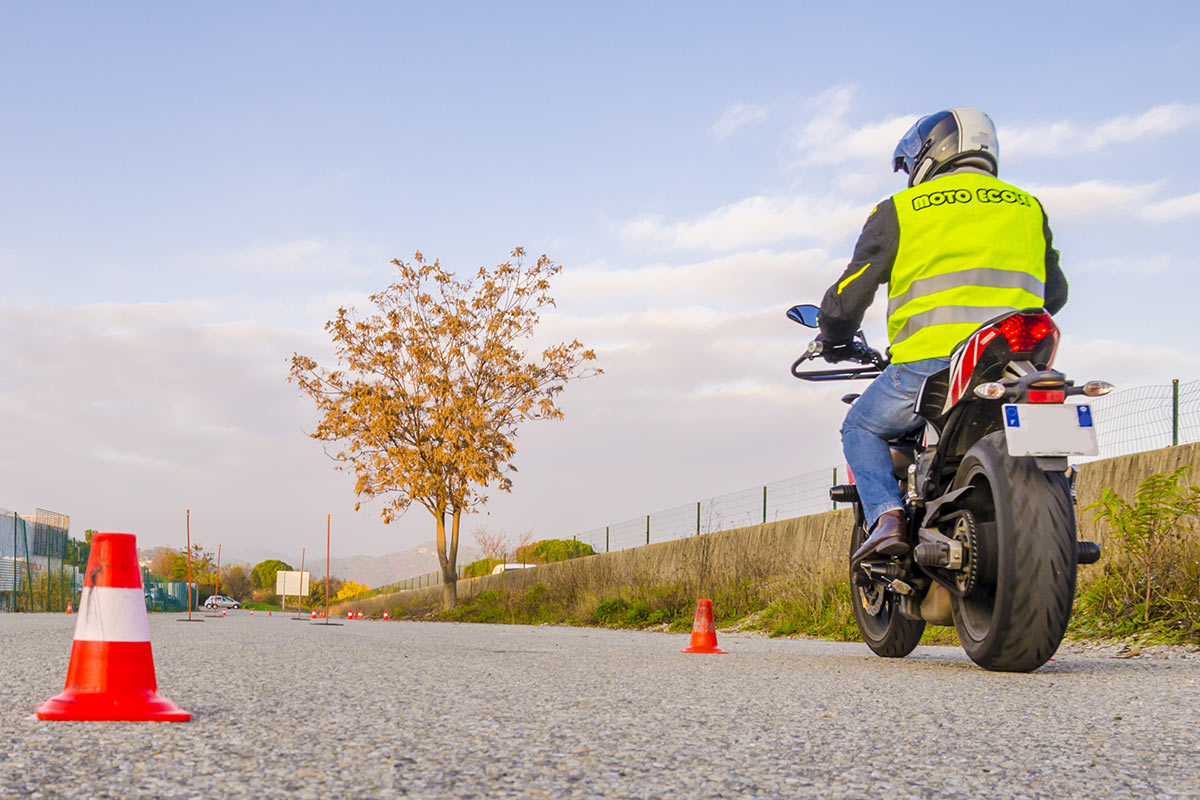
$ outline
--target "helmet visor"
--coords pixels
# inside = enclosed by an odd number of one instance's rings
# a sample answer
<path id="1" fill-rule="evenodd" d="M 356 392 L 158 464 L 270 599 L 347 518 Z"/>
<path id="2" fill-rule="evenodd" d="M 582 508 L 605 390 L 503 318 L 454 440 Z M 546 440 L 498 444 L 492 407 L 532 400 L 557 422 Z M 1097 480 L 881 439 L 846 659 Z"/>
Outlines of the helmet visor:
<path id="1" fill-rule="evenodd" d="M 913 124 L 900 140 L 894 152 L 893 158 L 894 162 L 894 172 L 902 170 L 909 174 L 922 147 L 923 137 L 920 131 L 920 127 L 927 117 L 923 117 Z"/>

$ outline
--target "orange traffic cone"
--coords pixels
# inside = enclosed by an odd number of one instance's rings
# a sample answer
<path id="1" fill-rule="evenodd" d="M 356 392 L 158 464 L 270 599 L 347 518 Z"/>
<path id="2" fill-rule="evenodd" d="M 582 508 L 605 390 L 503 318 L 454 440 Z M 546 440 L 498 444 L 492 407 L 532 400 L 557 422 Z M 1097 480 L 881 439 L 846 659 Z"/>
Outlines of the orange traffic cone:
<path id="1" fill-rule="evenodd" d="M 388 613 L 386 610 L 383 612 L 382 619 L 384 621 L 388 621 L 389 617 Z"/>
<path id="2" fill-rule="evenodd" d="M 725 654 L 726 652 L 718 647 L 711 601 L 706 599 L 700 599 L 697 606 L 690 646 L 681 652 L 688 653 L 708 653 Z"/>
<path id="3" fill-rule="evenodd" d="M 349 620 L 353 620 L 354 618 L 354 612 L 352 611 L 348 611 L 347 618 Z"/>
<path id="4" fill-rule="evenodd" d="M 97 533 L 93 537 L 64 692 L 37 706 L 36 715 L 41 720 L 188 721 L 192 715 L 158 694 L 135 537 L 124 533 Z"/>
<path id="5" fill-rule="evenodd" d="M 67 606 L 65 614 L 70 615 L 73 613 L 73 607 L 71 602 L 67 602 Z"/>
<path id="6" fill-rule="evenodd" d="M 364 615 L 362 611 L 361 610 L 357 612 L 357 614 L 356 618 L 359 619 L 363 619 Z"/>
<path id="7" fill-rule="evenodd" d="M 310 619 L 312 620 L 316 620 L 318 616 L 317 612 L 314 608 L 311 613 Z"/>
<path id="8" fill-rule="evenodd" d="M 254 615 L 254 610 L 252 609 L 249 610 L 249 615 L 252 616 Z"/>

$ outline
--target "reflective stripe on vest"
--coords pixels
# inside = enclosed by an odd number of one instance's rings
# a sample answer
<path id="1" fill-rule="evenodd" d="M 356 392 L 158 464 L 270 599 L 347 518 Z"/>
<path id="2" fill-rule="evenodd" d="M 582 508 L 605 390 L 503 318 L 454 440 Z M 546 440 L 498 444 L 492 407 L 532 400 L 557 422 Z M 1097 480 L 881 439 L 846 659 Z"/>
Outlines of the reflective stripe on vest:
<path id="1" fill-rule="evenodd" d="M 888 329 L 893 361 L 900 363 L 949 355 L 955 346 L 983 322 L 1010 311 L 1044 304 L 1045 242 L 1041 207 L 1033 197 L 990 176 L 973 172 L 938 178 L 893 196 L 900 230 L 899 247 L 889 282 Z"/>

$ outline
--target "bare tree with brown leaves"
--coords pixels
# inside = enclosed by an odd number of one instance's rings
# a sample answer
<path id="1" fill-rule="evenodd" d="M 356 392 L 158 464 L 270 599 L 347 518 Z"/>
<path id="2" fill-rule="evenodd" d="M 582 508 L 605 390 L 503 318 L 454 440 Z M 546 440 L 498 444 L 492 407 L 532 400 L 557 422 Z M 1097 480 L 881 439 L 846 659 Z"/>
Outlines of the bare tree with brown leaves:
<path id="1" fill-rule="evenodd" d="M 376 312 L 364 317 L 343 306 L 326 326 L 335 347 L 337 366 L 329 370 L 307 356 L 294 354 L 289 378 L 314 400 L 321 418 L 311 437 L 338 448 L 326 451 L 343 468 L 356 474 L 356 495 L 360 498 L 389 498 L 380 515 L 387 524 L 416 502 L 435 517 L 437 550 L 443 576 L 443 600 L 447 609 L 456 606 L 456 566 L 461 516 L 485 502 L 487 487 L 511 491 L 516 428 L 527 420 L 562 418 L 556 399 L 569 380 L 601 373 L 589 364 L 596 355 L 577 340 L 547 346 L 539 355 L 526 354 L 521 345 L 535 333 L 541 310 L 555 304 L 549 292 L 550 278 L 562 269 L 544 255 L 527 266 L 524 249 L 516 248 L 508 261 L 492 269 L 481 267 L 472 279 L 461 279 L 418 252 L 411 263 L 394 259 L 400 278 L 370 299 Z"/>

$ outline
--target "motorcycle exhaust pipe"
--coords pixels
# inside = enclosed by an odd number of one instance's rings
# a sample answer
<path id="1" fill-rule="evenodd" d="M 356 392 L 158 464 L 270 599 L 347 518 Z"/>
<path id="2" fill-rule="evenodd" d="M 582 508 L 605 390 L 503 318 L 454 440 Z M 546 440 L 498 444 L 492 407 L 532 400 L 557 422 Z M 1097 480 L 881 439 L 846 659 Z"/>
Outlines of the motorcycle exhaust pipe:
<path id="1" fill-rule="evenodd" d="M 1094 564 L 1101 558 L 1101 548 L 1097 542 L 1079 540 L 1076 543 L 1077 559 L 1077 563 L 1081 565 Z"/>

